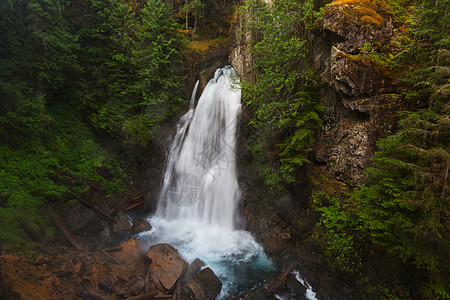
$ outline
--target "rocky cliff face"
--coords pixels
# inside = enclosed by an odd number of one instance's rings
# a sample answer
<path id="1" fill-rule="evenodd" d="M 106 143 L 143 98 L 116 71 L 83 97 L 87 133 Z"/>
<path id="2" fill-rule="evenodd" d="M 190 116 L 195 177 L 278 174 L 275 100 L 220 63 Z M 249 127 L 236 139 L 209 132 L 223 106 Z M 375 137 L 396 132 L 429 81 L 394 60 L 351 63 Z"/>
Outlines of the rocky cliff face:
<path id="1" fill-rule="evenodd" d="M 394 27 L 390 15 L 383 15 L 372 1 L 338 0 L 326 6 L 321 26 L 312 36 L 310 42 L 310 54 L 311 64 L 316 74 L 323 82 L 319 102 L 328 108 L 323 115 L 324 123 L 323 129 L 318 133 L 315 151 L 315 161 L 328 165 L 326 169 L 338 179 L 353 185 L 364 183 L 364 175 L 362 171 L 370 165 L 370 159 L 375 149 L 375 141 L 381 136 L 388 134 L 392 127 L 394 117 L 390 110 L 395 102 L 395 87 L 388 73 L 369 59 L 365 58 L 360 48 L 376 52 L 384 45 L 388 45 L 394 37 Z M 251 71 L 252 57 L 247 48 L 247 43 L 252 34 L 241 29 L 250 16 L 239 16 L 235 23 L 233 45 L 230 54 L 230 61 L 241 77 L 246 80 L 253 80 Z M 324 4 L 318 0 L 315 7 L 320 7 Z"/>
<path id="2" fill-rule="evenodd" d="M 315 4 L 316 9 L 326 6 L 320 28 L 315 29 L 309 41 L 310 48 L 309 55 L 312 69 L 322 82 L 319 94 L 319 102 L 327 108 L 323 113 L 323 128 L 317 133 L 314 154 L 315 165 L 311 167 L 306 176 L 320 178 L 324 168 L 336 179 L 352 186 L 364 183 L 364 170 L 371 165 L 370 158 L 374 153 L 376 140 L 390 133 L 395 120 L 396 87 L 390 73 L 371 60 L 367 53 L 375 53 L 396 39 L 392 18 L 378 9 L 373 2 L 366 0 L 337 0 L 325 6 L 324 1 L 317 0 Z M 295 185 L 288 193 L 272 194 L 265 189 L 263 183 L 258 183 L 256 174 L 252 171 L 250 154 L 247 158 L 244 151 L 240 159 L 247 162 L 239 165 L 244 210 L 247 221 L 247 228 L 252 231 L 270 253 L 278 253 L 291 247 L 299 249 L 302 265 L 302 271 L 319 290 L 319 294 L 322 299 L 337 299 L 360 298 L 351 279 L 344 279 L 342 274 L 336 274 L 326 261 L 312 240 L 315 225 L 318 221 L 308 208 L 308 184 L 304 174 L 300 175 Z M 253 75 L 251 71 L 252 57 L 248 50 L 248 41 L 252 34 L 247 32 L 242 33 L 240 29 L 251 16 L 240 16 L 235 23 L 233 45 L 230 55 L 230 61 L 241 77 L 246 80 L 253 80 Z"/>
<path id="3" fill-rule="evenodd" d="M 369 159 L 374 152 L 376 139 L 390 132 L 394 117 L 391 111 L 395 98 L 395 86 L 386 71 L 376 65 L 370 60 L 365 57 L 360 48 L 367 48 L 366 51 L 378 51 L 382 46 L 390 43 L 394 36 L 392 20 L 389 15 L 381 16 L 375 3 L 368 1 L 343 1 L 339 0 L 333 2 L 325 8 L 322 28 L 313 35 L 310 55 L 314 70 L 324 83 L 320 96 L 320 103 L 329 108 L 323 115 L 324 123 L 323 129 L 318 133 L 315 151 L 315 159 L 319 162 L 327 163 L 327 168 L 337 179 L 345 181 L 353 185 L 364 183 L 364 177 L 362 170 L 370 165 Z"/>

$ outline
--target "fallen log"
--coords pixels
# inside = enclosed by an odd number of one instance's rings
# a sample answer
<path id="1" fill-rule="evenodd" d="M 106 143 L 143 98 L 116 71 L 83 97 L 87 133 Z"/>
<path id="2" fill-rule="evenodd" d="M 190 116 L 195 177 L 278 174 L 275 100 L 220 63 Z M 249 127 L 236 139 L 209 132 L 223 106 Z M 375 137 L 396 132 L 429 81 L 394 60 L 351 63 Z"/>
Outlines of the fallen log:
<path id="1" fill-rule="evenodd" d="M 46 209 L 47 212 L 54 222 L 57 227 L 58 227 L 69 242 L 78 250 L 85 250 L 76 240 L 64 223 L 57 213 L 49 206 L 47 206 Z"/>
<path id="2" fill-rule="evenodd" d="M 140 191 L 134 191 L 129 194 L 130 195 L 124 197 L 119 203 L 110 210 L 110 215 L 114 215 L 120 211 L 123 210 L 128 210 L 142 204 L 135 203 L 137 202 L 135 201 L 140 199 L 144 196 L 142 192 Z"/>
<path id="3" fill-rule="evenodd" d="M 77 197 L 75 198 L 87 206 L 91 208 L 99 213 L 115 222 L 117 222 L 117 220 L 107 213 L 103 211 L 95 205 L 84 200 L 84 199 Z"/>
<path id="4" fill-rule="evenodd" d="M 280 288 L 281 288 L 283 284 L 285 284 L 287 277 L 299 263 L 295 262 L 290 265 L 284 272 L 274 279 L 273 279 L 268 283 L 268 287 L 262 294 L 262 296 L 272 293 L 276 291 Z"/>
<path id="5" fill-rule="evenodd" d="M 109 248 L 99 249 L 103 251 L 107 251 L 110 252 L 108 251 L 114 252 L 122 250 L 122 246 L 120 245 L 118 246 L 117 246 Z"/>
<path id="6" fill-rule="evenodd" d="M 258 290 L 259 290 L 264 287 L 266 288 L 263 293 L 262 292 L 261 299 L 265 295 L 269 294 L 278 290 L 285 282 L 288 276 L 298 264 L 299 263 L 295 262 L 290 265 L 286 270 L 268 283 L 264 283 L 250 290 L 242 292 L 242 293 L 237 296 L 232 296 L 234 295 L 229 294 L 232 300 L 242 299 L 245 296 L 253 293 Z"/>
<path id="7" fill-rule="evenodd" d="M 126 211 L 130 210 L 134 208 L 143 204 L 144 204 L 144 201 L 140 201 L 140 202 L 134 204 L 122 210 Z"/>

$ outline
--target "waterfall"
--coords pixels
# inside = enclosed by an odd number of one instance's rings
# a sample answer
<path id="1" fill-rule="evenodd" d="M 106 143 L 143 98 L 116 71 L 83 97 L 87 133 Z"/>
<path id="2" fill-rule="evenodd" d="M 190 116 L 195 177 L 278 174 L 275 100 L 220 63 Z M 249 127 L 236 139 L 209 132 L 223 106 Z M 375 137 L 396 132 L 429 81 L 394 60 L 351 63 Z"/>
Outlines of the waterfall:
<path id="1" fill-rule="evenodd" d="M 239 79 L 235 71 L 229 66 L 217 70 L 205 88 L 195 109 L 195 98 L 198 82 L 193 91 L 189 110 L 180 119 L 176 127 L 176 133 L 168 153 L 158 205 L 156 214 L 148 218 L 153 227 L 151 231 L 140 233 L 140 241 L 148 245 L 168 243 L 176 247 L 183 257 L 190 263 L 198 257 L 210 267 L 223 283 L 222 292 L 218 299 L 229 299 L 229 292 L 235 294 L 254 287 L 273 275 L 276 270 L 272 262 L 266 255 L 262 247 L 249 232 L 236 228 L 241 221 L 239 210 L 240 192 L 237 181 L 236 162 L 236 146 L 237 124 L 241 112 Z M 314 294 L 307 294 L 308 299 L 316 300 Z"/>
<path id="2" fill-rule="evenodd" d="M 157 215 L 169 220 L 189 220 L 198 222 L 225 230 L 234 230 L 237 219 L 240 193 L 237 181 L 236 166 L 236 138 L 237 124 L 241 110 L 241 92 L 236 72 L 229 66 L 216 70 L 214 78 L 209 81 L 202 94 L 194 110 L 195 87 L 193 94 L 189 111 L 180 119 L 174 140 L 169 150 L 157 211 Z"/>
<path id="3" fill-rule="evenodd" d="M 253 287 L 267 278 L 268 274 L 274 271 L 273 263 L 268 259 L 262 247 L 249 232 L 239 229 L 240 217 L 239 207 L 240 193 L 237 180 L 236 163 L 236 144 L 237 126 L 241 111 L 239 79 L 235 71 L 229 65 L 216 71 L 214 77 L 208 82 L 194 109 L 196 88 L 194 89 L 189 110 L 180 119 L 176 127 L 176 133 L 168 153 L 159 200 L 156 213 L 148 219 L 153 227 L 151 231 L 140 234 L 140 240 L 147 245 L 162 243 L 169 243 L 176 247 L 189 263 L 198 257 L 210 267 L 223 283 L 222 294 L 218 299 L 227 298 L 227 292 L 237 293 L 244 289 Z"/>

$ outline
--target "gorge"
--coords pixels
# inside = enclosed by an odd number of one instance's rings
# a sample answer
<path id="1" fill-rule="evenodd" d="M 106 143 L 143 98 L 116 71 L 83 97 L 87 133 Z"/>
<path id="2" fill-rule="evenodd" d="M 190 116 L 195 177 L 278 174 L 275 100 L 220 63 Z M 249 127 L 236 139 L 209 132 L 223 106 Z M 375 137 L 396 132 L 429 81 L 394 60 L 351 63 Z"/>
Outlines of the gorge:
<path id="1" fill-rule="evenodd" d="M 142 1 L 110 0 L 50 1 L 6 0 L 0 4 L 0 54 L 1 83 L 0 140 L 0 299 L 147 299 L 165 297 L 197 299 L 218 298 L 309 299 L 449 299 L 448 191 L 449 177 L 449 100 L 448 1 L 367 0 L 187 1 Z"/>

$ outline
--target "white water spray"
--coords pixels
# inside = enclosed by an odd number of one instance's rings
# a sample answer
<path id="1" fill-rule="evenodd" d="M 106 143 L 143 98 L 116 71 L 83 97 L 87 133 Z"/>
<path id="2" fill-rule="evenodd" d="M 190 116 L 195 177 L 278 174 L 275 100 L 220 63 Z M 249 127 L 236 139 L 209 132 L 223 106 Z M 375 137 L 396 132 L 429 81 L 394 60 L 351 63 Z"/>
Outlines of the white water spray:
<path id="1" fill-rule="evenodd" d="M 237 123 L 241 109 L 241 93 L 236 72 L 230 67 L 217 70 L 214 77 L 207 85 L 199 100 L 197 107 L 194 112 L 193 103 L 195 88 L 191 102 L 191 108 L 181 119 L 177 127 L 177 132 L 169 153 L 163 184 L 156 214 L 168 220 L 188 220 L 198 222 L 225 230 L 234 230 L 240 197 L 240 193 L 237 181 L 235 156 Z"/>
<path id="2" fill-rule="evenodd" d="M 236 72 L 230 66 L 217 70 L 214 77 L 205 88 L 195 109 L 194 107 L 195 87 L 192 97 L 189 111 L 181 117 L 176 129 L 176 133 L 168 154 L 164 176 L 156 214 L 149 219 L 153 229 L 140 235 L 141 241 L 149 245 L 161 243 L 169 243 L 176 247 L 189 263 L 196 258 L 203 260 L 221 280 L 223 285 L 221 298 L 226 298 L 226 292 L 238 293 L 240 290 L 257 285 L 267 278 L 269 273 L 275 270 L 272 263 L 267 257 L 261 245 L 256 242 L 249 232 L 237 228 L 240 221 L 239 205 L 240 193 L 237 181 L 235 152 L 237 124 L 241 109 L 241 92 Z"/>
<path id="3" fill-rule="evenodd" d="M 244 289 L 256 286 L 268 278 L 275 269 L 263 250 L 262 246 L 256 242 L 249 232 L 236 228 L 240 220 L 239 208 L 240 194 L 237 180 L 236 163 L 236 131 L 241 109 L 240 99 L 241 93 L 236 72 L 230 66 L 217 70 L 213 79 L 208 83 L 195 108 L 195 98 L 198 82 L 195 87 L 191 99 L 190 109 L 178 122 L 175 136 L 169 151 L 156 214 L 149 219 L 154 229 L 141 234 L 141 240 L 150 245 L 161 243 L 169 243 L 176 247 L 189 263 L 198 257 L 210 267 L 223 283 L 222 293 L 219 298 L 228 298 L 227 292 L 238 293 Z"/>

